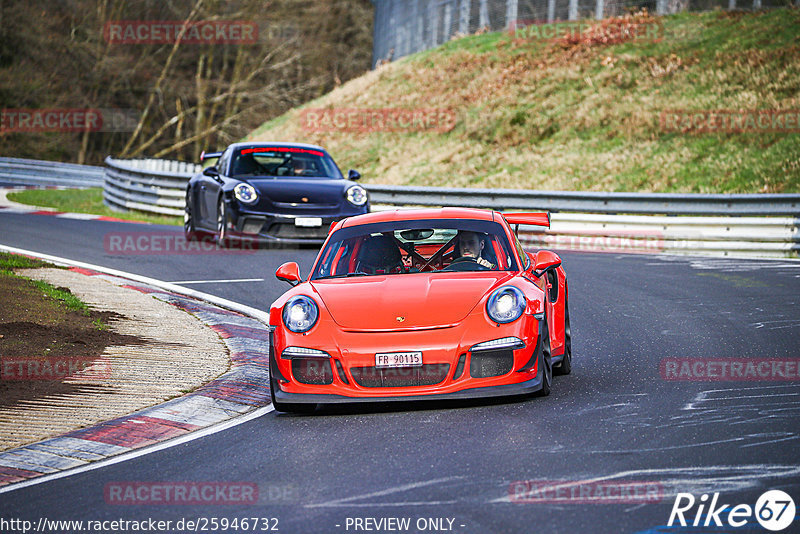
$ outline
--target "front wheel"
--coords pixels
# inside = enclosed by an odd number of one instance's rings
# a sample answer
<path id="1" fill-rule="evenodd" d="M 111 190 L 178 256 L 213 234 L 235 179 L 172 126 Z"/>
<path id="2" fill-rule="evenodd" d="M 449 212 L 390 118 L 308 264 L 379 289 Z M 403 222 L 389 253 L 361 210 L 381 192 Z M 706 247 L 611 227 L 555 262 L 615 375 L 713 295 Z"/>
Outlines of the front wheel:
<path id="1" fill-rule="evenodd" d="M 567 375 L 571 373 L 572 367 L 571 336 L 571 331 L 569 314 L 568 301 L 565 301 L 565 321 L 564 354 L 563 359 L 555 369 L 555 374 L 560 375 Z"/>
<path id="2" fill-rule="evenodd" d="M 551 390 L 553 371 L 551 349 L 550 343 L 549 330 L 547 323 L 547 318 L 540 322 L 540 331 L 541 349 L 539 352 L 539 359 L 537 365 L 537 373 L 542 376 L 542 387 L 537 393 L 538 396 L 550 396 Z"/>
<path id="3" fill-rule="evenodd" d="M 196 229 L 190 198 L 191 198 L 191 193 L 187 191 L 184 214 L 184 234 L 187 241 L 193 241 L 197 239 L 199 235 Z"/>
<path id="4" fill-rule="evenodd" d="M 227 208 L 223 198 L 220 197 L 217 209 L 217 235 L 216 237 L 218 245 L 222 247 L 226 246 L 229 240 L 228 223 L 228 217 Z"/>

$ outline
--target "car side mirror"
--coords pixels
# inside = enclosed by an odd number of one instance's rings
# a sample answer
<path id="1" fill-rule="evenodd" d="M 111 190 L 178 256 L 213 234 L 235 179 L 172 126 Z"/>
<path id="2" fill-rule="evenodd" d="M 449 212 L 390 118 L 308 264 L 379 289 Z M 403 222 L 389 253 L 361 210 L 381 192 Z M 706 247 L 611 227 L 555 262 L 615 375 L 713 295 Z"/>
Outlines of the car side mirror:
<path id="1" fill-rule="evenodd" d="M 558 268 L 562 262 L 561 258 L 553 252 L 548 250 L 539 250 L 534 256 L 534 272 L 538 276 L 550 269 Z"/>
<path id="2" fill-rule="evenodd" d="M 348 173 L 348 180 L 350 180 L 355 181 L 360 179 L 361 175 L 358 171 L 351 169 Z"/>
<path id="3" fill-rule="evenodd" d="M 288 262 L 281 265 L 276 271 L 276 278 L 286 282 L 293 286 L 298 285 L 301 281 L 299 270 L 299 265 L 295 262 Z"/>
<path id="4" fill-rule="evenodd" d="M 202 170 L 203 175 L 214 178 L 218 178 L 219 176 L 219 172 L 216 166 L 211 166 L 206 168 Z"/>

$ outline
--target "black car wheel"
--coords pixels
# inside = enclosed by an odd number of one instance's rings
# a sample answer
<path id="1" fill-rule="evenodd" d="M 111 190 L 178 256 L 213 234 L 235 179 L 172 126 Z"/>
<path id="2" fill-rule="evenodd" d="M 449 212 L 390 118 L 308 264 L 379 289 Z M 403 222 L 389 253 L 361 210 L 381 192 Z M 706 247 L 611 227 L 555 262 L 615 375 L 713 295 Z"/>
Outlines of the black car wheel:
<path id="1" fill-rule="evenodd" d="M 226 205 L 223 198 L 220 197 L 217 209 L 217 243 L 223 247 L 229 242 L 228 221 L 228 217 Z"/>
<path id="2" fill-rule="evenodd" d="M 546 315 L 544 320 L 540 322 L 540 331 L 541 347 L 539 359 L 537 366 L 539 367 L 538 373 L 542 373 L 542 388 L 537 392 L 538 396 L 546 396 L 550 395 L 552 382 L 553 372 L 549 332 Z"/>
<path id="3" fill-rule="evenodd" d="M 556 375 L 567 375 L 571 373 L 572 365 L 571 338 L 571 331 L 569 314 L 568 301 L 565 301 L 565 337 L 564 342 L 565 352 L 562 360 L 554 369 Z"/>
<path id="4" fill-rule="evenodd" d="M 193 241 L 197 239 L 199 235 L 196 229 L 190 202 L 191 193 L 187 191 L 184 214 L 184 233 L 187 241 Z"/>

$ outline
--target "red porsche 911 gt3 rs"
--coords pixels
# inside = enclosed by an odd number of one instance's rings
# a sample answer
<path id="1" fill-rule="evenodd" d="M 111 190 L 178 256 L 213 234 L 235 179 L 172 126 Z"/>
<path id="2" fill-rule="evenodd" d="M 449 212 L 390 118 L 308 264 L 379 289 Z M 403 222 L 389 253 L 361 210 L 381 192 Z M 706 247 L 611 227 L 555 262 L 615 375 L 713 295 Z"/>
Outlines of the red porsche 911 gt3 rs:
<path id="1" fill-rule="evenodd" d="M 567 280 L 560 258 L 552 251 L 525 252 L 512 228 L 522 224 L 549 227 L 548 213 L 520 213 L 510 214 L 465 208 L 383 211 L 349 218 L 334 223 L 307 280 L 302 281 L 297 263 L 285 263 L 275 275 L 295 286 L 272 304 L 270 311 L 270 385 L 274 407 L 280 411 L 311 411 L 319 403 L 467 398 L 550 393 L 553 374 L 569 374 L 572 364 Z"/>

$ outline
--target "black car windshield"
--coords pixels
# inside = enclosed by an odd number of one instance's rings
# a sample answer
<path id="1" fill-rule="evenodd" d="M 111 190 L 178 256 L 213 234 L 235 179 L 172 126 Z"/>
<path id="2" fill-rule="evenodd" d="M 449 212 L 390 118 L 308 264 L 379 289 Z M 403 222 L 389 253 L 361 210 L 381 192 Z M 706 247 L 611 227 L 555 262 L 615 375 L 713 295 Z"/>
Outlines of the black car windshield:
<path id="1" fill-rule="evenodd" d="M 267 176 L 272 177 L 313 177 L 342 179 L 343 175 L 331 157 L 322 151 L 309 148 L 295 147 L 246 147 L 237 151 L 231 165 L 231 177 Z"/>
<path id="2" fill-rule="evenodd" d="M 432 219 L 434 220 L 396 221 L 357 226 L 341 229 L 334 234 L 323 249 L 311 279 L 336 278 L 392 274 L 408 274 L 433 271 L 442 272 L 495 270 L 519 270 L 504 229 L 500 224 L 490 221 L 451 219 Z"/>

